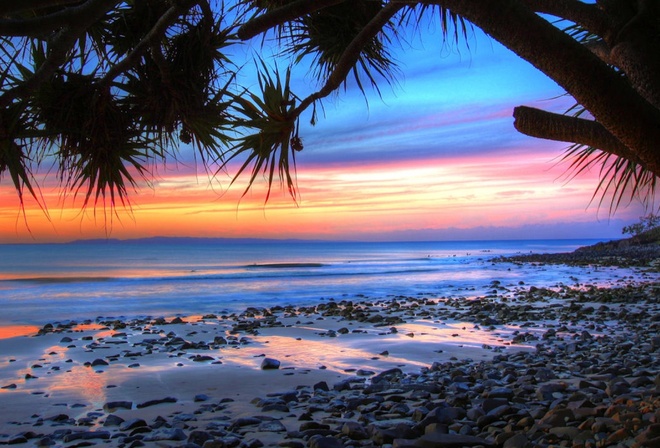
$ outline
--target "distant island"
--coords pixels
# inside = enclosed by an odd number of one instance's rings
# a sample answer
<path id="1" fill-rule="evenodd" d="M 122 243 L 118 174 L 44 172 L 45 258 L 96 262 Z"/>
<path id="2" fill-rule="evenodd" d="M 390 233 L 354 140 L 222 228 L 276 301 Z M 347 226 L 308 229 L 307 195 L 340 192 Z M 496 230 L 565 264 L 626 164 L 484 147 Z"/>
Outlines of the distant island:
<path id="1" fill-rule="evenodd" d="M 240 238 L 206 237 L 177 237 L 155 236 L 156 237 L 134 238 L 129 239 L 107 238 L 83 239 L 70 241 L 64 244 L 138 244 L 206 244 L 210 243 L 235 244 L 253 244 L 286 243 L 311 243 L 328 242 L 323 240 L 287 239 L 261 238 Z"/>

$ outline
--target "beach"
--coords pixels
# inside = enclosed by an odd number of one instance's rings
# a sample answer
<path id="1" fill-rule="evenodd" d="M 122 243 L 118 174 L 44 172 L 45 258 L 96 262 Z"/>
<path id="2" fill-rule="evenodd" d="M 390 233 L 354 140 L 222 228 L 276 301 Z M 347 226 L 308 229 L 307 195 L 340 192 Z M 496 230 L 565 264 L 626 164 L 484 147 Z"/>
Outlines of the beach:
<path id="1" fill-rule="evenodd" d="M 559 284 L 553 288 L 492 282 L 486 295 L 470 298 L 392 297 L 383 299 L 327 300 L 314 306 L 277 306 L 269 308 L 247 308 L 240 313 L 126 320 L 92 320 L 42 326 L 36 333 L 0 340 L 0 401 L 0 443 L 27 446 L 287 446 L 292 447 L 373 446 L 503 446 L 509 448 L 532 446 L 660 446 L 659 368 L 660 284 L 652 274 L 642 272 L 607 287 Z"/>
<path id="2" fill-rule="evenodd" d="M 198 271 L 174 280 L 158 271 L 155 276 L 117 281 L 122 291 L 133 284 L 145 310 L 152 304 L 147 288 L 172 300 L 167 309 L 190 309 L 195 312 L 154 315 L 120 314 L 82 318 L 68 289 L 98 296 L 115 280 L 95 280 L 103 265 L 87 277 L 5 281 L 6 307 L 12 305 L 10 294 L 54 295 L 55 300 L 38 299 L 39 312 L 29 320 L 3 319 L 0 343 L 0 444 L 27 446 L 118 446 L 263 447 L 475 446 L 515 448 L 567 446 L 572 447 L 660 447 L 660 278 L 655 255 L 622 259 L 614 254 L 586 256 L 493 253 L 457 257 L 445 253 L 424 257 L 404 246 L 387 246 L 383 256 L 372 247 L 344 264 L 323 245 L 327 258 L 321 263 L 302 262 L 223 268 L 231 274 L 214 274 L 198 286 Z M 208 312 L 205 300 L 174 301 L 188 282 L 187 291 L 246 286 L 245 297 L 260 293 L 251 284 L 289 296 L 291 300 L 239 308 L 226 299 L 224 309 Z M 339 292 L 310 302 L 304 294 L 314 294 L 314 285 Z M 68 313 L 58 300 L 62 295 L 71 301 L 76 318 L 60 319 Z M 123 296 L 105 305 L 131 312 Z M 433 290 L 431 279 L 441 280 Z"/>

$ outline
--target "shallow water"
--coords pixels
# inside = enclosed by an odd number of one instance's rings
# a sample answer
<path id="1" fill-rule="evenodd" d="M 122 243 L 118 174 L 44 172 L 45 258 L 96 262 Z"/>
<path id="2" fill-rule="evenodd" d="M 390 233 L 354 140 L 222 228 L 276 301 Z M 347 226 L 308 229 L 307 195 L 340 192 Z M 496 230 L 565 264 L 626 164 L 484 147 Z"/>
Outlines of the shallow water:
<path id="1" fill-rule="evenodd" d="M 158 239 L 136 242 L 92 242 L 68 244 L 2 245 L 0 250 L 0 327 L 103 317 L 167 316 L 241 311 L 249 306 L 308 305 L 331 299 L 383 298 L 397 295 L 468 296 L 483 294 L 495 279 L 506 285 L 518 285 L 521 281 L 528 285 L 545 286 L 571 282 L 606 284 L 631 274 L 630 270 L 577 268 L 561 266 L 522 266 L 488 261 L 495 256 L 522 253 L 564 252 L 595 242 L 590 240 L 481 241 L 458 242 L 372 243 L 263 241 L 169 240 Z"/>

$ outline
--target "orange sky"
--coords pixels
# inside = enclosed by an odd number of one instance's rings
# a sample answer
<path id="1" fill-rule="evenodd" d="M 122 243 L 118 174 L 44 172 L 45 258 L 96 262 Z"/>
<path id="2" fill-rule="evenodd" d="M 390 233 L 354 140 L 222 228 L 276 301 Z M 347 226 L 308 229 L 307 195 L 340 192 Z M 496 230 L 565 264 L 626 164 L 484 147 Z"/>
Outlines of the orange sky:
<path id="1" fill-rule="evenodd" d="M 229 177 L 213 182 L 204 174 L 160 173 L 151 187 L 144 187 L 134 196 L 132 210 L 119 209 L 115 217 L 105 209 L 89 207 L 83 214 L 71 199 L 62 199 L 56 189 L 43 191 L 50 221 L 30 198 L 26 203 L 25 217 L 20 213 L 15 192 L 5 184 L 0 191 L 0 226 L 1 242 L 49 242 L 101 237 L 124 238 L 166 236 L 356 239 L 396 239 L 397 232 L 404 239 L 410 239 L 411 232 L 421 231 L 438 239 L 445 239 L 444 228 L 502 227 L 513 228 L 543 223 L 550 224 L 592 221 L 600 216 L 607 222 L 607 211 L 587 206 L 596 184 L 594 176 L 583 176 L 567 184 L 562 176 L 563 167 L 554 165 L 551 152 L 541 152 L 538 156 L 502 155 L 440 159 L 433 161 L 398 163 L 385 162 L 345 167 L 298 167 L 299 200 L 297 205 L 284 193 L 275 189 L 268 204 L 264 204 L 265 183 L 261 182 L 253 191 L 241 199 L 244 178 L 228 189 Z M 479 239 L 479 232 L 470 237 Z"/>

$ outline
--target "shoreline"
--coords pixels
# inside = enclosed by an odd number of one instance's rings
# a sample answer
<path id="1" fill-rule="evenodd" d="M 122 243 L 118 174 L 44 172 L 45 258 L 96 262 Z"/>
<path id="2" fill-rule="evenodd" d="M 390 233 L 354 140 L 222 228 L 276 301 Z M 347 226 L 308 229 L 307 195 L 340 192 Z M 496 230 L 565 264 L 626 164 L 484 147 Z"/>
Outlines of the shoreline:
<path id="1" fill-rule="evenodd" d="M 45 325 L 38 336 L 0 340 L 0 401 L 11 406 L 0 406 L 0 444 L 75 446 L 80 443 L 107 446 L 150 446 L 191 444 L 215 446 L 385 446 L 429 446 L 428 438 L 454 446 L 500 446 L 522 448 L 575 440 L 578 428 L 584 443 L 566 446 L 612 446 L 643 437 L 655 441 L 655 424 L 660 423 L 659 303 L 660 285 L 656 279 L 636 282 L 623 279 L 619 287 L 605 288 L 560 286 L 554 289 L 491 283 L 491 292 L 475 299 L 402 297 L 356 301 L 330 301 L 307 307 L 247 308 L 243 313 L 120 321 L 88 322 L 85 326 Z M 610 418 L 611 407 L 630 402 L 640 421 L 632 426 L 616 421 L 593 428 L 597 419 Z M 559 424 L 548 425 L 557 409 L 571 409 Z M 279 368 L 265 371 L 260 367 L 265 358 L 279 360 Z M 610 445 L 601 445 L 611 437 L 621 437 Z"/>

